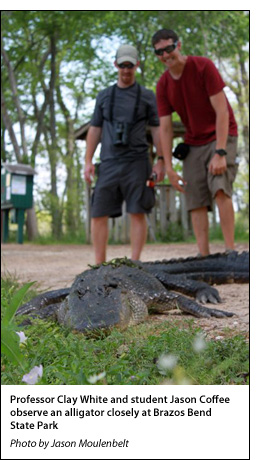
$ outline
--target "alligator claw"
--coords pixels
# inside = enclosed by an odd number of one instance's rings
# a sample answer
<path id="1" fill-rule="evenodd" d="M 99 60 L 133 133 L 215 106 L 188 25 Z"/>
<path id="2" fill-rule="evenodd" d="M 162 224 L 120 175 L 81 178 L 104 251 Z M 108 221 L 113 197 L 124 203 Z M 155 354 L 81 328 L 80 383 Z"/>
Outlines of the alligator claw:
<path id="1" fill-rule="evenodd" d="M 220 303 L 222 302 L 218 292 L 216 289 L 210 286 L 207 286 L 207 287 L 199 289 L 196 294 L 196 300 L 201 303 L 204 304 L 208 302 L 211 303 L 215 304 Z"/>
<path id="2" fill-rule="evenodd" d="M 216 309 L 212 309 L 201 305 L 183 296 L 179 295 L 177 303 L 180 310 L 193 315 L 197 317 L 201 317 L 208 318 L 213 317 L 213 316 L 218 318 L 227 317 L 232 317 L 235 313 L 220 310 Z"/>
<path id="3" fill-rule="evenodd" d="M 210 303 L 217 304 L 219 302 L 218 299 L 211 294 L 210 293 L 208 300 Z"/>
<path id="4" fill-rule="evenodd" d="M 213 316 L 218 318 L 227 317 L 231 317 L 235 315 L 235 313 L 226 311 L 224 311 L 216 309 L 209 309 L 210 311 L 210 316 Z"/>

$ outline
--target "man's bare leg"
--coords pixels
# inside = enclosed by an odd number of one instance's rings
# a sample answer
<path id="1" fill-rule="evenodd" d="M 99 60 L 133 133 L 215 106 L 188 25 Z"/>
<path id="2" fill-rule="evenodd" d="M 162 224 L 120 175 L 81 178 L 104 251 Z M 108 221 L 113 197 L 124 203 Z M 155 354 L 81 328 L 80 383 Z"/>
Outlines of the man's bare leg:
<path id="1" fill-rule="evenodd" d="M 199 252 L 202 256 L 206 256 L 209 255 L 209 241 L 208 230 L 209 226 L 208 221 L 208 212 L 207 207 L 201 207 L 203 208 L 198 208 L 191 211 L 191 216 L 193 228 L 199 250 Z"/>
<path id="2" fill-rule="evenodd" d="M 234 234 L 235 224 L 234 211 L 233 206 L 232 199 L 223 192 L 223 190 L 219 190 L 216 194 L 215 199 L 218 207 L 221 227 L 225 243 L 225 248 L 234 250 Z"/>
<path id="3" fill-rule="evenodd" d="M 141 253 L 146 241 L 147 235 L 147 225 L 146 218 L 145 214 L 130 214 L 130 236 L 132 253 L 131 256 L 132 260 L 139 260 L 140 258 Z"/>
<path id="4" fill-rule="evenodd" d="M 91 218 L 91 230 L 92 240 L 94 248 L 95 254 L 95 263 L 98 264 L 102 263 L 106 261 L 106 250 L 108 239 L 108 216 L 103 217 Z"/>

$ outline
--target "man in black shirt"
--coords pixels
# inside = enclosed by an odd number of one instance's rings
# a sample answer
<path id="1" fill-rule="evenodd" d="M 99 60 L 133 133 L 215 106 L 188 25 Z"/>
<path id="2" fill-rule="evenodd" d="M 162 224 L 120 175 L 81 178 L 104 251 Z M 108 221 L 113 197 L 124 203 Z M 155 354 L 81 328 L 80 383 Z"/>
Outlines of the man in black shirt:
<path id="1" fill-rule="evenodd" d="M 159 121 L 157 112 L 155 96 L 153 92 L 138 84 L 135 79 L 135 73 L 139 64 L 137 51 L 132 45 L 121 45 L 116 54 L 115 66 L 118 70 L 118 79 L 117 84 L 102 91 L 98 95 L 95 108 L 87 138 L 87 144 L 85 164 L 85 180 L 90 184 L 95 173 L 92 159 L 98 144 L 101 140 L 100 164 L 98 170 L 98 178 L 92 199 L 91 222 L 91 230 L 97 264 L 104 262 L 106 258 L 106 249 L 108 237 L 108 217 L 119 217 L 122 213 L 122 203 L 126 200 L 126 208 L 130 216 L 130 235 L 132 252 L 131 257 L 134 261 L 140 259 L 142 249 L 146 241 L 147 229 L 145 214 L 152 210 L 144 203 L 144 194 L 146 183 L 152 172 L 156 173 L 158 182 L 164 178 L 164 166 L 159 137 Z M 151 132 L 158 156 L 158 162 L 152 167 L 149 157 L 146 130 L 147 123 L 151 128 Z"/>

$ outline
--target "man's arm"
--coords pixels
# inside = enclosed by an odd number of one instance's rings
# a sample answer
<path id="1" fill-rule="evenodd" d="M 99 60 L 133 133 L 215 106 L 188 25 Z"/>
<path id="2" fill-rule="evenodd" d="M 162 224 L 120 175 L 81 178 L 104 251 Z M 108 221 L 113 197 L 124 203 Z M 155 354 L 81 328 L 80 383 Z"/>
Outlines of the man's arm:
<path id="1" fill-rule="evenodd" d="M 172 167 L 172 149 L 173 137 L 172 120 L 171 115 L 160 117 L 160 136 L 161 144 L 163 152 L 165 166 L 166 172 L 170 181 L 172 186 L 177 190 L 184 193 L 184 189 L 179 183 L 180 180 L 184 184 L 183 178 L 175 172 Z"/>
<path id="2" fill-rule="evenodd" d="M 86 182 L 90 183 L 91 184 L 95 172 L 95 168 L 92 162 L 93 157 L 98 144 L 99 144 L 101 137 L 102 127 L 90 126 L 86 140 L 87 145 L 86 148 L 85 163 L 85 167 L 84 174 Z"/>
<path id="3" fill-rule="evenodd" d="M 215 95 L 210 97 L 210 101 L 216 113 L 216 149 L 226 149 L 226 145 L 227 141 L 229 126 L 229 115 L 226 98 L 223 90 Z M 209 171 L 214 175 L 221 175 L 226 171 L 227 167 L 226 156 L 220 156 L 216 152 L 209 164 Z"/>
<path id="4" fill-rule="evenodd" d="M 160 139 L 160 130 L 159 126 L 152 126 L 150 127 L 153 141 L 153 145 L 154 143 L 156 149 L 157 157 L 162 157 L 157 160 L 157 162 L 153 167 L 153 172 L 155 172 L 157 176 L 157 178 L 156 182 L 160 182 L 164 179 L 165 171 L 164 162 L 161 144 Z"/>

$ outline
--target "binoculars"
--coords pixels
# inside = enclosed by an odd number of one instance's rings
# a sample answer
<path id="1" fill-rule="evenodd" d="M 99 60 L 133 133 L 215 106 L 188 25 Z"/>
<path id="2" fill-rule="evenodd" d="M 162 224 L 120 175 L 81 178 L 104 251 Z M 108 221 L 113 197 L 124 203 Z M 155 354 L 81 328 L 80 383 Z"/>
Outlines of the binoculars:
<path id="1" fill-rule="evenodd" d="M 129 134 L 131 125 L 128 123 L 124 122 L 114 121 L 113 124 L 113 144 L 117 146 L 128 145 L 129 141 Z"/>

